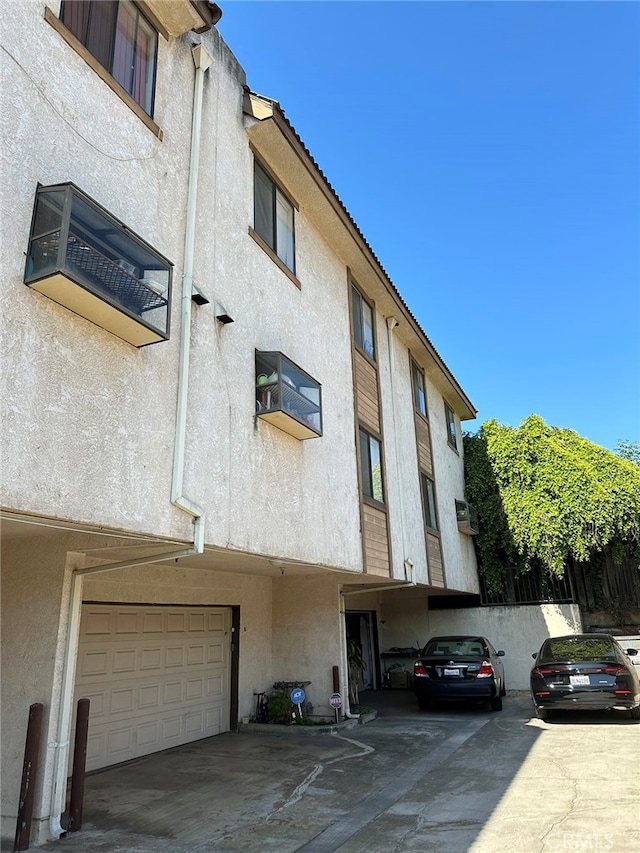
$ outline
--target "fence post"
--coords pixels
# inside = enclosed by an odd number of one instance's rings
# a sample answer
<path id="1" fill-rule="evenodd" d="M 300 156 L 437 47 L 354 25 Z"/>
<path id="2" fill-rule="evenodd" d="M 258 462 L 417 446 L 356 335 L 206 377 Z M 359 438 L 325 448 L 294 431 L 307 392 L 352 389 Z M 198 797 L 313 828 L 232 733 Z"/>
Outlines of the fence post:
<path id="1" fill-rule="evenodd" d="M 335 665 L 332 668 L 333 692 L 336 693 L 340 693 L 340 677 L 339 666 Z M 343 717 L 342 711 L 337 711 L 336 715 L 339 720 Z M 343 700 L 343 708 L 344 706 L 344 698 Z"/>
<path id="2" fill-rule="evenodd" d="M 68 823 L 67 830 L 73 832 L 80 830 L 82 825 L 86 762 L 89 715 L 90 700 L 86 698 L 80 698 L 77 704 L 76 724 L 74 746 L 74 752 Z"/>
<path id="3" fill-rule="evenodd" d="M 30 841 L 31 824 L 35 794 L 36 780 L 38 768 L 42 720 L 44 706 L 40 703 L 35 703 L 30 706 L 25 747 L 21 785 L 15 838 L 13 851 L 24 851 L 29 849 Z"/>

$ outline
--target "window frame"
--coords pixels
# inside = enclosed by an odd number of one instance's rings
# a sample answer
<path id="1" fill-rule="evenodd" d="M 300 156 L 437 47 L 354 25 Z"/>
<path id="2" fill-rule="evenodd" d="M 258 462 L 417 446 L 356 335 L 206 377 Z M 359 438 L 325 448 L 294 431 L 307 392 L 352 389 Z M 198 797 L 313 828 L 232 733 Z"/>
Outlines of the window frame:
<path id="1" fill-rule="evenodd" d="M 430 532 L 440 534 L 439 521 L 435 480 L 427 475 L 424 471 L 420 471 L 421 486 L 421 490 L 423 505 L 423 516 L 426 529 Z"/>
<path id="2" fill-rule="evenodd" d="M 377 362 L 376 341 L 375 309 L 374 304 L 367 299 L 354 281 L 350 281 L 350 309 L 353 341 L 358 350 L 373 362 Z M 362 305 L 366 305 L 371 313 L 371 352 L 367 352 L 365 337 L 365 328 L 362 310 Z M 354 297 L 358 299 L 357 312 Z"/>
<path id="3" fill-rule="evenodd" d="M 111 0 L 116 4 L 113 10 L 112 20 L 107 22 L 109 43 L 105 51 L 105 55 L 101 56 L 89 46 L 92 36 L 91 24 L 94 11 L 98 6 L 97 0 L 88 0 L 89 5 L 83 33 L 76 32 L 71 28 L 69 19 L 64 20 L 65 11 L 73 8 L 69 0 L 63 0 L 60 7 L 59 20 L 61 24 L 108 75 L 120 89 L 125 92 L 140 109 L 152 119 L 154 114 L 159 42 L 159 32 L 156 25 L 150 20 L 133 0 Z M 117 38 L 121 16 L 121 11 L 133 13 L 133 21 L 135 33 L 133 44 L 133 61 L 130 66 L 132 77 L 128 83 L 119 79 L 114 72 L 117 59 Z M 151 59 L 143 64 L 139 54 L 140 46 L 139 32 L 146 27 L 151 36 L 152 48 Z M 148 93 L 148 97 L 138 98 L 135 93 L 137 88 L 136 79 L 139 69 L 148 66 L 144 76 L 143 90 Z M 108 55 L 108 61 L 104 61 Z"/>
<path id="4" fill-rule="evenodd" d="M 446 428 L 447 432 L 447 439 L 449 446 L 457 452 L 458 452 L 458 431 L 454 412 L 445 399 L 444 403 Z"/>
<path id="5" fill-rule="evenodd" d="M 358 428 L 358 445 L 359 471 L 362 495 L 364 499 L 379 507 L 385 507 L 385 484 L 382 440 L 361 425 Z M 372 441 L 377 444 L 380 470 L 380 488 L 381 498 L 375 497 L 374 480 L 374 466 L 372 465 L 371 446 Z M 363 439 L 366 439 L 366 458 L 364 458 L 363 447 Z"/>
<path id="6" fill-rule="evenodd" d="M 424 370 L 411 357 L 411 365 L 412 387 L 414 410 L 423 417 L 428 420 L 428 411 L 426 387 L 426 380 Z M 420 407 L 420 399 L 419 392 L 421 389 L 424 407 Z M 422 387 L 418 389 L 416 381 L 419 378 Z"/>
<path id="7" fill-rule="evenodd" d="M 299 285 L 296 273 L 296 211 L 300 209 L 272 173 L 254 152 L 253 185 L 253 225 L 250 229 L 250 233 L 283 271 Z M 278 244 L 278 203 L 284 203 L 288 206 L 291 216 L 291 245 L 292 265 L 288 265 L 285 251 L 281 256 Z M 266 224 L 269 228 L 261 230 L 258 226 L 258 173 L 270 190 L 269 207 L 270 219 Z M 272 232 L 267 235 L 266 230 Z"/>

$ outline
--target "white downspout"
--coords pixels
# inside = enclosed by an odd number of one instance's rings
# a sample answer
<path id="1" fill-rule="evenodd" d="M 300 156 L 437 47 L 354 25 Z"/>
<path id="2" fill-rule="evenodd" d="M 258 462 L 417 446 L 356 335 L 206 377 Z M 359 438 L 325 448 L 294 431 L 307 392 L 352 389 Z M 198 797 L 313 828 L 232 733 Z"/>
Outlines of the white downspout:
<path id="1" fill-rule="evenodd" d="M 55 749 L 49 827 L 52 838 L 58 839 L 65 833 L 60 821 L 65 808 L 67 771 L 70 732 L 73 709 L 75 670 L 80 623 L 83 581 L 84 575 L 117 570 L 142 565 L 147 565 L 204 553 L 204 509 L 184 495 L 183 490 L 190 351 L 196 209 L 201 134 L 204 75 L 213 62 L 212 57 L 201 44 L 192 48 L 192 56 L 196 69 L 194 91 L 183 270 L 181 326 L 175 438 L 171 498 L 173 504 L 193 517 L 194 525 L 194 541 L 192 547 L 149 557 L 142 557 L 105 565 L 72 570 L 67 633 L 58 722 L 57 741 L 48 745 Z"/>
<path id="2" fill-rule="evenodd" d="M 390 375 L 391 403 L 392 422 L 394 437 L 394 449 L 396 476 L 396 481 L 401 484 L 400 465 L 400 456 L 396 416 L 396 397 L 394 384 L 395 364 L 393 341 L 393 331 L 399 324 L 395 317 L 390 316 L 386 318 L 388 341 L 388 352 Z M 398 498 L 402 544 L 404 556 L 403 562 L 405 579 L 413 583 L 413 563 L 406 555 L 406 537 L 403 494 L 403 490 L 401 486 L 398 493 Z M 410 575 L 407 579 L 407 569 Z"/>
<path id="3" fill-rule="evenodd" d="M 201 44 L 192 47 L 192 55 L 196 70 L 194 85 L 190 161 L 184 251 L 182 293 L 181 332 L 177 400 L 176 428 L 172 482 L 172 503 L 192 516 L 194 520 L 194 546 L 199 554 L 204 551 L 204 510 L 184 495 L 183 489 L 190 355 L 195 231 L 200 153 L 204 75 L 213 62 L 212 57 Z"/>

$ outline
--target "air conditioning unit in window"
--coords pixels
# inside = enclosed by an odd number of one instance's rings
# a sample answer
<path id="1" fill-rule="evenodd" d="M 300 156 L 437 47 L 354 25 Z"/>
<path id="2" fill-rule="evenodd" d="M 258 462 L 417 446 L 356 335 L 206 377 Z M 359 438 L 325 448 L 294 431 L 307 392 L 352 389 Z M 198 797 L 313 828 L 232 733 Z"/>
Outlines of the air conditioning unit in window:
<path id="1" fill-rule="evenodd" d="M 456 507 L 457 521 L 459 531 L 468 535 L 475 535 L 479 532 L 477 511 L 471 506 L 467 502 L 455 500 Z"/>

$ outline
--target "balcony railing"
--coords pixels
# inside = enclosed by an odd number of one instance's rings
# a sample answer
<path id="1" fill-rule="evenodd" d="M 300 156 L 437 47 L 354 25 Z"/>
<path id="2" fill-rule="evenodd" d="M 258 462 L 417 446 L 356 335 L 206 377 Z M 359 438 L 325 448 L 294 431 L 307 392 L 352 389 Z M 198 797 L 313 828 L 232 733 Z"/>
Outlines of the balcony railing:
<path id="1" fill-rule="evenodd" d="M 172 264 L 158 252 L 71 183 L 48 187 L 38 186 L 24 279 L 27 285 L 137 347 L 169 339 Z"/>

